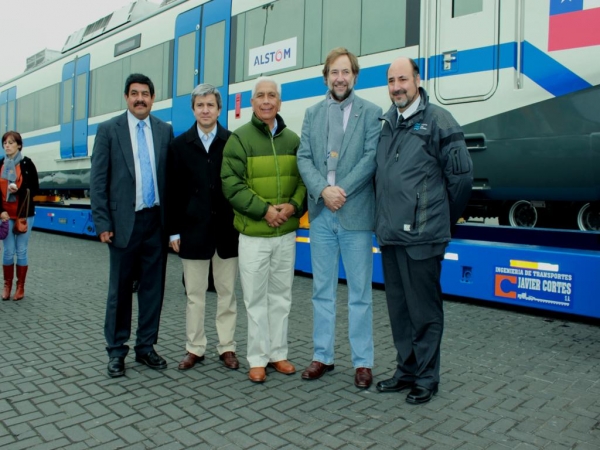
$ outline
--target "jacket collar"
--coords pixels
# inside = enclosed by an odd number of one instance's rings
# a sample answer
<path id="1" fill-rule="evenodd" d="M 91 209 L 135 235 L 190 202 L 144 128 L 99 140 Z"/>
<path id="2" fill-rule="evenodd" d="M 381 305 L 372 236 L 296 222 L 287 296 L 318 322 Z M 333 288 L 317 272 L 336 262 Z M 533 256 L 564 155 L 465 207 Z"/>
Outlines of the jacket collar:
<path id="1" fill-rule="evenodd" d="M 254 112 L 253 112 L 252 116 L 251 123 L 262 132 L 270 136 L 271 131 L 266 123 L 265 123 L 258 118 Z M 276 115 L 277 125 L 277 130 L 275 136 L 280 135 L 282 131 L 287 127 L 282 117 L 278 114 Z"/>
<path id="2" fill-rule="evenodd" d="M 381 120 L 385 120 L 389 125 L 393 129 L 397 121 L 398 116 L 397 112 L 397 108 L 393 103 L 390 108 L 384 115 L 379 118 Z M 425 110 L 429 103 L 429 97 L 426 91 L 421 87 L 419 87 L 419 93 L 421 100 L 420 105 L 412 116 L 408 119 L 409 121 L 418 115 L 424 110 Z"/>
<path id="3" fill-rule="evenodd" d="M 198 134 L 197 122 L 194 122 L 190 129 L 185 132 L 185 139 L 187 143 L 194 143 L 204 149 L 204 147 Z M 218 138 L 225 142 L 228 138 L 228 132 L 226 128 L 224 128 L 217 120 L 217 127 L 215 137 L 216 140 Z"/>

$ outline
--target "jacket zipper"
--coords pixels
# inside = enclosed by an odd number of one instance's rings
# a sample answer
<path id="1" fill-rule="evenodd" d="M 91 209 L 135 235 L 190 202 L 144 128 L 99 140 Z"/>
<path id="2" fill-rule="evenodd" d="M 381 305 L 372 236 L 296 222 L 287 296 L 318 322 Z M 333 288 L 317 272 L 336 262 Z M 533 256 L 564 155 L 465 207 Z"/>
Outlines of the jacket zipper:
<path id="1" fill-rule="evenodd" d="M 269 132 L 271 141 L 275 164 L 277 179 L 277 204 L 281 203 L 281 188 L 280 175 L 278 163 L 277 155 L 274 143 L 274 138 L 273 134 Z M 278 226 L 275 230 L 277 235 L 279 236 L 279 228 Z"/>
<path id="2" fill-rule="evenodd" d="M 413 230 L 416 230 L 417 228 L 418 220 L 418 216 L 417 218 L 419 207 L 420 195 L 418 192 L 416 195 L 416 202 L 414 210 L 414 217 Z"/>

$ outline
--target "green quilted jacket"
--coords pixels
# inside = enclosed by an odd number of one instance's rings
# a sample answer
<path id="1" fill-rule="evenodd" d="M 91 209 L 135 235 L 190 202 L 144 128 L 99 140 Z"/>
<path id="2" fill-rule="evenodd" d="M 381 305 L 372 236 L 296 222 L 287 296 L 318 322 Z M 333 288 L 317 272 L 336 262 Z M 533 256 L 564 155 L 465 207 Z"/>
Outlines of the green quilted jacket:
<path id="1" fill-rule="evenodd" d="M 234 226 L 240 233 L 255 237 L 278 237 L 294 231 L 299 227 L 299 219 L 303 213 L 303 207 L 306 190 L 298 171 L 296 155 L 300 140 L 294 132 L 288 129 L 280 115 L 276 116 L 278 126 L 276 134 L 272 136 L 267 124 L 261 121 L 253 114 L 251 121 L 233 132 L 224 149 L 221 171 L 223 193 L 234 209 Z M 296 212 L 287 222 L 276 228 L 269 227 L 264 218 L 269 206 L 288 202 L 296 208 Z"/>

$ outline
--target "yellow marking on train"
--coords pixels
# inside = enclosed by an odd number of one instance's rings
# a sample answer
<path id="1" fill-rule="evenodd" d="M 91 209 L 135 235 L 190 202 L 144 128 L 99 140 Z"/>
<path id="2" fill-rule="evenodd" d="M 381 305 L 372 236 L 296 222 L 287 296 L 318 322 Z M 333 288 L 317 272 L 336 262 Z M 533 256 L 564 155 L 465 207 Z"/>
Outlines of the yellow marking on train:
<path id="1" fill-rule="evenodd" d="M 558 272 L 559 270 L 559 265 L 540 262 L 527 261 L 517 260 L 510 260 L 510 267 L 526 269 L 539 270 Z"/>

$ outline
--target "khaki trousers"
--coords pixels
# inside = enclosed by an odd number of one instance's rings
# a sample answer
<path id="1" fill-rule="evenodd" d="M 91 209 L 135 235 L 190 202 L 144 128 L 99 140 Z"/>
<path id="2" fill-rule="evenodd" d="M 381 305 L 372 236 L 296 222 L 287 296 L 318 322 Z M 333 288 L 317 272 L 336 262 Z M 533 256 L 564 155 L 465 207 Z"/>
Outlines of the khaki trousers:
<path id="1" fill-rule="evenodd" d="M 217 293 L 217 303 L 216 326 L 219 342 L 217 349 L 219 354 L 229 351 L 235 352 L 236 344 L 234 337 L 237 315 L 237 305 L 234 289 L 238 268 L 238 258 L 221 259 L 216 252 L 211 260 L 196 260 L 182 259 L 187 297 L 186 320 L 186 350 L 197 356 L 203 356 L 206 350 L 207 342 L 204 325 L 206 292 L 208 288 L 208 281 L 210 264 L 212 260 L 214 282 Z"/>
<path id="2" fill-rule="evenodd" d="M 239 239 L 239 260 L 240 276 L 248 318 L 247 357 L 250 367 L 265 367 L 270 362 L 275 362 L 287 359 L 288 349 L 287 335 L 288 331 L 288 319 L 291 307 L 291 293 L 293 280 L 296 248 L 296 233 L 292 232 L 283 236 L 270 238 L 252 237 L 240 234 Z"/>

